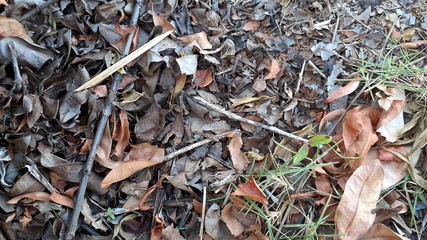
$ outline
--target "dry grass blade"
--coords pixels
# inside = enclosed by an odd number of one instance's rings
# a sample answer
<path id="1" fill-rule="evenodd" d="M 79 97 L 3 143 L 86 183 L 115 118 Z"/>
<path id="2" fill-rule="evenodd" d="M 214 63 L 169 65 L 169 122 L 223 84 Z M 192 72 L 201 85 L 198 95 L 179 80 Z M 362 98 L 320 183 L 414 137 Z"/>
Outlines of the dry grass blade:
<path id="1" fill-rule="evenodd" d="M 126 65 L 144 53 L 171 34 L 174 31 L 168 31 L 154 38 L 133 52 L 110 67 L 106 69 L 98 75 L 93 78 L 75 90 L 76 91 L 81 91 L 88 88 L 92 87 L 99 83 L 109 76 L 125 66 Z"/>

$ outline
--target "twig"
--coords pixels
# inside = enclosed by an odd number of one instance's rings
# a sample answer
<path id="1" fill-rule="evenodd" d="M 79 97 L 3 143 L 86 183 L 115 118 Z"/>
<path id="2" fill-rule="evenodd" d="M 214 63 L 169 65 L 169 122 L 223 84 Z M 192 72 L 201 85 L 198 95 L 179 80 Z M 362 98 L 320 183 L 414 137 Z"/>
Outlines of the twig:
<path id="1" fill-rule="evenodd" d="M 249 124 L 259 127 L 263 128 L 272 132 L 288 137 L 298 141 L 304 142 L 304 143 L 308 142 L 308 140 L 304 138 L 295 135 L 291 133 L 289 133 L 278 128 L 273 126 L 269 126 L 240 116 L 234 113 L 227 111 L 224 109 L 214 104 L 210 103 L 204 99 L 198 96 L 193 96 L 192 98 L 196 101 L 203 106 L 220 113 L 231 119 Z"/>
<path id="2" fill-rule="evenodd" d="M 15 48 L 10 43 L 8 47 L 9 47 L 12 65 L 15 77 L 14 82 L 14 84 L 10 92 L 10 94 L 13 94 L 15 90 L 19 91 L 22 89 L 24 95 L 29 93 L 28 92 L 27 86 L 24 82 L 20 73 L 19 67 L 17 59 L 17 54 Z"/>
<path id="3" fill-rule="evenodd" d="M 300 71 L 298 80 L 297 85 L 295 91 L 295 93 L 299 92 L 302 80 L 303 80 L 304 73 L 305 67 L 307 61 L 305 59 L 304 61 Z"/>
<path id="4" fill-rule="evenodd" d="M 201 224 L 199 234 L 200 240 L 203 240 L 203 235 L 205 219 L 206 204 L 207 196 L 207 189 L 206 184 L 203 188 L 203 198 L 202 209 Z"/>
<path id="5" fill-rule="evenodd" d="M 112 74 L 116 72 L 134 60 L 153 47 L 173 32 L 173 30 L 166 32 L 154 38 L 133 52 L 108 68 L 106 69 L 96 76 L 75 90 L 76 91 L 81 91 L 96 85 Z"/>
<path id="6" fill-rule="evenodd" d="M 94 162 L 96 154 L 96 151 L 102 138 L 108 119 L 111 114 L 112 110 L 112 103 L 117 91 L 121 77 L 121 73 L 115 72 L 114 79 L 109 96 L 106 99 L 106 106 L 103 110 L 102 116 L 98 124 L 98 127 L 87 159 L 79 189 L 75 206 L 72 217 L 66 237 L 67 240 L 71 240 L 74 239 L 75 234 L 77 227 L 78 220 L 80 215 L 84 200 L 84 195 L 85 195 L 88 182 Z M 137 0 L 134 9 L 129 26 L 136 26 L 141 10 L 141 6 L 142 0 Z M 130 32 L 126 39 L 125 45 L 124 45 L 122 53 L 122 57 L 125 56 L 129 53 L 133 37 L 135 36 L 135 32 Z"/>
<path id="7" fill-rule="evenodd" d="M 321 77 L 327 80 L 327 76 L 314 64 L 310 59 L 308 62 L 308 63 Z"/>
<path id="8" fill-rule="evenodd" d="M 28 172 L 44 186 L 48 191 L 52 193 L 54 192 L 58 193 L 58 192 L 45 177 L 41 173 L 38 169 L 36 165 L 33 160 L 32 160 L 28 158 L 27 157 L 29 164 L 24 166 L 28 169 Z"/>
<path id="9" fill-rule="evenodd" d="M 47 1 L 39 5 L 38 5 L 30 11 L 23 15 L 22 17 L 18 18 L 18 21 L 23 21 L 27 19 L 41 11 L 45 8 L 49 7 L 49 6 L 58 1 L 59 0 L 47 0 Z"/>

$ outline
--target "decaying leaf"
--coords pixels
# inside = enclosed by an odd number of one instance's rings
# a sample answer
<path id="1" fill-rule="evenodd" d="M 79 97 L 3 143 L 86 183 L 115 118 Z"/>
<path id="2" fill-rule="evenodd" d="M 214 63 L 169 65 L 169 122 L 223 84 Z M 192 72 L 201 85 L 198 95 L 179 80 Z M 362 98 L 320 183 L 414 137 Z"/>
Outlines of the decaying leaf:
<path id="1" fill-rule="evenodd" d="M 31 38 L 28 34 L 25 28 L 17 20 L 5 17 L 6 16 L 0 16 L 0 38 L 11 37 L 17 37 L 21 38 L 30 43 L 33 43 L 33 40 Z"/>
<path id="2" fill-rule="evenodd" d="M 233 163 L 234 168 L 238 171 L 242 171 L 245 170 L 249 162 L 247 158 L 241 149 L 243 144 L 241 136 L 237 134 L 235 134 L 232 138 L 228 147 L 229 150 L 231 155 L 231 159 Z"/>
<path id="3" fill-rule="evenodd" d="M 371 160 L 373 161 L 368 161 L 355 170 L 351 177 L 347 181 L 342 198 L 338 206 L 335 214 L 336 234 L 341 234 L 340 239 L 358 239 L 369 231 L 375 220 L 375 215 L 370 212 L 375 208 L 380 195 L 384 172 L 380 163 L 379 160 Z"/>
<path id="4" fill-rule="evenodd" d="M 280 64 L 276 59 L 272 58 L 271 64 L 269 68 L 269 74 L 267 74 L 264 78 L 264 80 L 273 79 L 277 77 L 281 69 L 281 65 Z"/>

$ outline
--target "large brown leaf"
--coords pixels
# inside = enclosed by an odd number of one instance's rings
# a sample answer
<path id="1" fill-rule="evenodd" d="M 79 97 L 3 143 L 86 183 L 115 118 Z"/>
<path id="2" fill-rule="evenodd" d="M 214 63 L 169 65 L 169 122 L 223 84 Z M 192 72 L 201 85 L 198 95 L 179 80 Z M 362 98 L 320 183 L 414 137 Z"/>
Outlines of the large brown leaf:
<path id="1" fill-rule="evenodd" d="M 121 163 L 116 167 L 110 171 L 101 183 L 101 187 L 105 188 L 114 183 L 122 180 L 127 178 L 133 174 L 141 170 L 155 165 L 162 162 L 164 158 L 164 149 L 151 145 L 147 143 L 143 143 L 133 147 L 132 149 L 126 157 L 124 162 Z"/>
<path id="2" fill-rule="evenodd" d="M 349 179 L 346 184 L 344 192 L 335 214 L 336 233 L 341 235 L 336 239 L 346 239 L 344 240 L 358 239 L 366 233 L 371 227 L 375 219 L 375 214 L 370 213 L 375 207 L 380 195 L 384 173 L 381 164 L 379 160 L 371 160 L 366 162 L 357 169 Z"/>
<path id="3" fill-rule="evenodd" d="M 255 180 L 252 176 L 250 176 L 248 182 L 239 185 L 235 192 L 232 193 L 232 195 L 237 196 L 241 196 L 246 197 L 250 199 L 264 204 L 268 204 L 268 200 L 266 196 L 261 189 L 260 189 Z"/>

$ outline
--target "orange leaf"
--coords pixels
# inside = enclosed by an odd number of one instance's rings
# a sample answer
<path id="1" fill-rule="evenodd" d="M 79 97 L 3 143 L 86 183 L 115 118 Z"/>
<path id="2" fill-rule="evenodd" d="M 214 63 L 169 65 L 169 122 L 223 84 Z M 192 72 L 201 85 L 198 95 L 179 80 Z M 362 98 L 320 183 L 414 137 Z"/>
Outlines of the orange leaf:
<path id="1" fill-rule="evenodd" d="M 45 192 L 30 192 L 32 193 L 28 193 L 21 195 L 17 196 L 6 202 L 9 204 L 15 204 L 25 198 L 31 199 L 33 201 L 41 201 L 46 202 L 50 200 L 50 194 Z"/>
<path id="2" fill-rule="evenodd" d="M 233 163 L 234 168 L 238 171 L 242 171 L 245 170 L 248 164 L 249 163 L 247 158 L 241 149 L 242 145 L 243 145 L 242 138 L 238 134 L 234 134 L 234 135 L 228 146 L 231 155 L 231 159 Z"/>
<path id="3" fill-rule="evenodd" d="M 343 195 L 335 214 L 336 234 L 340 234 L 344 235 L 339 239 L 358 239 L 366 233 L 374 223 L 375 215 L 370 212 L 376 208 L 376 204 L 379 198 L 384 175 L 383 169 L 379 160 L 374 160 L 372 161 L 368 161 L 355 170 L 351 177 L 347 181 Z"/>
<path id="4" fill-rule="evenodd" d="M 33 40 L 31 38 L 28 34 L 25 28 L 17 20 L 9 18 L 2 16 L 0 16 L 0 38 L 11 37 L 17 37 L 21 38 L 30 43 L 33 43 Z"/>
<path id="5" fill-rule="evenodd" d="M 271 64 L 269 68 L 269 74 L 263 78 L 265 79 L 264 80 L 272 79 L 276 78 L 279 73 L 281 69 L 281 65 L 280 64 L 277 60 L 273 58 Z"/>
<path id="6" fill-rule="evenodd" d="M 326 100 L 324 100 L 324 103 L 330 103 L 337 99 L 350 94 L 356 90 L 359 85 L 360 81 L 352 81 L 343 87 L 338 88 L 337 90 L 330 94 Z"/>
<path id="7" fill-rule="evenodd" d="M 401 47 L 407 49 L 413 49 L 419 47 L 423 45 L 427 45 L 427 40 L 419 40 L 419 41 L 403 43 L 399 45 Z"/>
<path id="8" fill-rule="evenodd" d="M 141 170 L 158 164 L 162 162 L 164 157 L 164 149 L 151 145 L 147 143 L 143 143 L 133 147 L 129 153 L 126 157 L 124 161 L 110 171 L 101 183 L 101 188 L 105 188 L 114 183 L 122 180 L 127 178 L 133 174 Z"/>
<path id="9" fill-rule="evenodd" d="M 254 178 L 250 175 L 248 182 L 243 184 L 239 184 L 239 185 L 235 192 L 232 193 L 232 195 L 237 196 L 241 196 L 246 197 L 250 199 L 264 204 L 268 204 L 268 200 L 264 193 L 263 192 L 256 183 Z"/>
<path id="10" fill-rule="evenodd" d="M 213 79 L 213 75 L 211 71 L 212 70 L 206 69 L 199 69 L 201 70 L 197 70 L 194 76 L 194 81 L 198 87 L 205 87 L 212 83 Z"/>
<path id="11" fill-rule="evenodd" d="M 55 192 L 53 192 L 50 197 L 50 200 L 61 205 L 66 206 L 70 208 L 74 208 L 74 204 L 73 199 L 65 195 L 60 194 Z"/>

